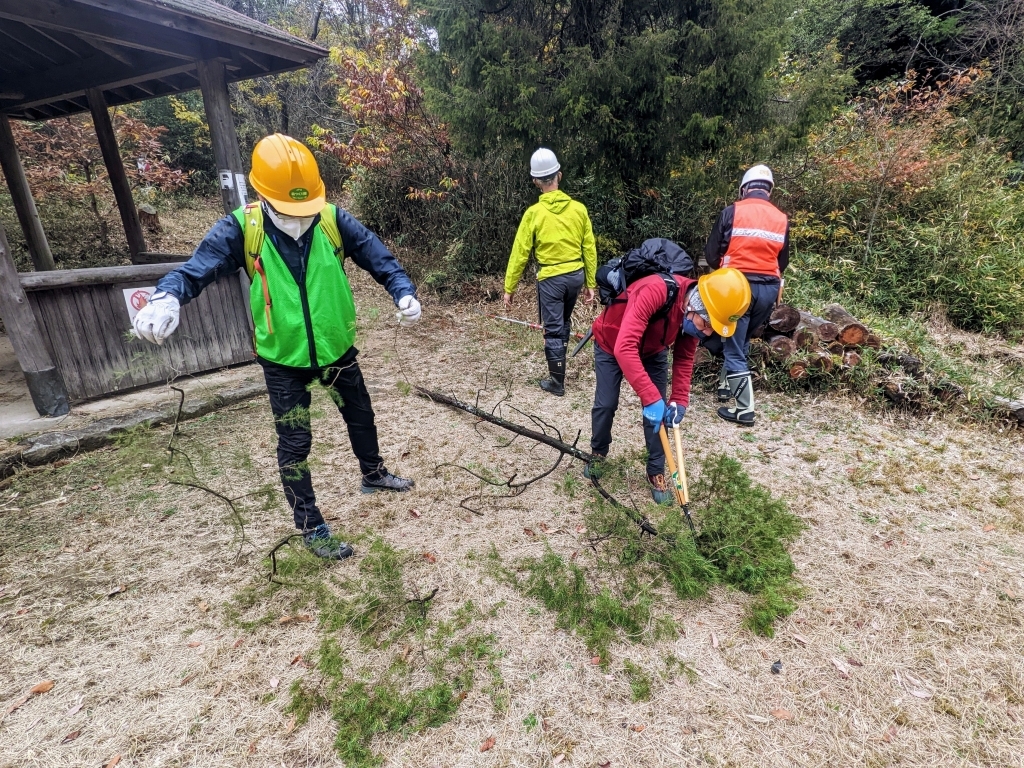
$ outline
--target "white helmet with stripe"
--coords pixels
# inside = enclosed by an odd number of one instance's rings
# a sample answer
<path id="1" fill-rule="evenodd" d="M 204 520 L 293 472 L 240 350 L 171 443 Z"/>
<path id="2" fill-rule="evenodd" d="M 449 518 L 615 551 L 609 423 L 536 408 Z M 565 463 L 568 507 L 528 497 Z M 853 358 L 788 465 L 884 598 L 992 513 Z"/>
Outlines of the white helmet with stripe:
<path id="1" fill-rule="evenodd" d="M 752 167 L 745 172 L 740 183 L 740 190 L 741 194 L 746 186 L 750 183 L 755 181 L 766 182 L 769 186 L 769 192 L 774 186 L 774 180 L 772 171 L 767 165 L 759 164 Z"/>

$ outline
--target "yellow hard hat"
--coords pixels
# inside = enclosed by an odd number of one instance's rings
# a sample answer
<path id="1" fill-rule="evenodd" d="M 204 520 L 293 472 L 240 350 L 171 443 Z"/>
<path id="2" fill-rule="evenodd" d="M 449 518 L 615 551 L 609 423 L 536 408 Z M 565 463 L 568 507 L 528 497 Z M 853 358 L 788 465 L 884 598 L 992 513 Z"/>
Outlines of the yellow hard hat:
<path id="1" fill-rule="evenodd" d="M 249 179 L 253 187 L 278 212 L 285 215 L 299 217 L 314 216 L 322 210 L 326 203 L 325 186 L 320 176 L 317 163 L 311 151 L 301 142 L 289 136 L 275 133 L 260 140 L 254 148 L 252 159 L 252 168 Z"/>
<path id="2" fill-rule="evenodd" d="M 714 331 L 723 337 L 731 337 L 735 332 L 737 321 L 745 314 L 751 303 L 751 289 L 745 276 L 738 269 L 725 267 L 706 275 L 701 276 L 698 280 L 698 290 Z"/>

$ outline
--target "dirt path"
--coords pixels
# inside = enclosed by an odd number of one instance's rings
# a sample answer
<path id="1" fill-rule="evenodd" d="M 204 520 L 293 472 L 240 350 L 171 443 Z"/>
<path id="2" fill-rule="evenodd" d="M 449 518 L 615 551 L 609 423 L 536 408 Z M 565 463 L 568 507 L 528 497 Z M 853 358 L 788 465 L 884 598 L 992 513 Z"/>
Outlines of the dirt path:
<path id="1" fill-rule="evenodd" d="M 473 463 L 507 474 L 544 469 L 548 454 L 521 443 L 498 451 L 492 431 L 404 392 L 403 378 L 472 400 L 487 379 L 481 401 L 493 405 L 512 381 L 511 403 L 587 440 L 592 377 L 585 360 L 572 364 L 567 397 L 552 399 L 528 382 L 543 372 L 539 337 L 456 308 L 426 304 L 424 324 L 398 334 L 380 290 L 360 279 L 362 368 L 372 387 L 386 462 L 394 472 L 417 478 L 416 492 L 400 497 L 363 497 L 341 420 L 324 397 L 314 407 L 314 474 L 321 504 L 336 527 L 354 536 L 373 534 L 413 556 L 405 578 L 424 594 L 437 587 L 430 615 L 451 618 L 469 598 L 481 612 L 477 622 L 499 651 L 490 683 L 475 685 L 448 723 L 413 734 L 382 735 L 372 743 L 386 766 L 676 766 L 681 765 L 1024 766 L 1024 557 L 1024 442 L 980 427 L 897 419 L 868 413 L 849 400 L 763 397 L 759 427 L 744 433 L 714 419 L 712 397 L 699 392 L 687 421 L 693 455 L 725 450 L 810 525 L 792 549 L 806 594 L 772 639 L 754 636 L 740 625 L 748 595 L 717 588 L 707 600 L 684 602 L 666 596 L 660 609 L 683 622 L 683 635 L 651 644 L 615 643 L 607 668 L 594 666 L 582 641 L 554 627 L 553 615 L 497 578 L 484 562 L 492 546 L 506 563 L 551 549 L 587 557 L 586 536 L 576 531 L 589 503 L 575 463 L 513 500 L 493 501 L 475 516 L 457 506 L 478 484 L 459 471 L 433 472 L 439 462 Z M 313 663 L 327 630 L 317 622 L 316 603 L 284 590 L 263 598 L 269 565 L 262 555 L 291 528 L 280 497 L 247 496 L 238 502 L 248 522 L 241 542 L 222 502 L 205 491 L 175 485 L 160 450 L 170 435 L 167 429 L 22 477 L 0 492 L 0 713 L 45 678 L 56 684 L 14 710 L 0 724 L 0 766 L 100 766 L 121 754 L 120 766 L 341 766 L 332 746 L 336 727 L 328 711 L 314 711 L 307 724 L 293 724 L 285 711 L 292 681 L 319 677 Z M 255 401 L 186 424 L 179 442 L 208 486 L 233 497 L 276 485 L 273 428 L 265 402 Z M 626 386 L 613 455 L 641 449 L 638 402 Z M 635 701 L 623 665 L 628 659 L 653 680 L 650 701 Z M 697 671 L 692 680 L 665 674 L 669 653 Z M 358 641 L 341 639 L 353 669 L 363 654 Z M 355 561 L 335 566 L 357 574 L 363 547 Z"/>

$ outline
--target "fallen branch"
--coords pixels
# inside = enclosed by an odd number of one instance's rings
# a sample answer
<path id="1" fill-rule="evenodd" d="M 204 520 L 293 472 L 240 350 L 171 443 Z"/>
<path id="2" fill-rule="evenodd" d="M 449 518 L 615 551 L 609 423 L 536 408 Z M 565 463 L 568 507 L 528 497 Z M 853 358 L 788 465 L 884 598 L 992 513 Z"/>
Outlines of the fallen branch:
<path id="1" fill-rule="evenodd" d="M 590 453 L 579 450 L 574 443 L 570 444 L 546 434 L 513 423 L 451 397 L 416 386 L 416 392 L 422 397 L 474 415 L 483 420 L 556 449 L 561 453 L 553 466 L 542 474 L 527 481 L 515 483 L 516 474 L 503 481 L 493 480 L 460 465 L 449 463 L 439 465 L 437 469 L 447 466 L 463 470 L 484 483 L 498 487 L 508 487 L 510 491 L 509 497 L 519 496 L 527 486 L 551 474 L 560 464 L 567 454 L 588 463 L 596 458 Z M 596 476 L 591 476 L 592 484 L 601 496 L 613 506 L 623 511 L 643 532 L 655 537 L 659 537 L 658 531 L 649 520 L 617 500 L 601 487 Z M 523 415 L 557 432 L 555 428 L 528 414 Z M 460 506 L 476 514 L 482 514 L 464 505 L 472 495 L 461 501 Z M 671 537 L 659 536 L 668 543 L 675 543 Z"/>
<path id="2" fill-rule="evenodd" d="M 471 414 L 479 418 L 502 428 L 546 445 L 566 454 L 585 462 L 592 461 L 595 457 L 590 453 L 578 449 L 574 444 L 570 444 L 551 436 L 506 420 L 449 396 L 444 395 L 415 385 L 417 395 L 425 398 Z"/>

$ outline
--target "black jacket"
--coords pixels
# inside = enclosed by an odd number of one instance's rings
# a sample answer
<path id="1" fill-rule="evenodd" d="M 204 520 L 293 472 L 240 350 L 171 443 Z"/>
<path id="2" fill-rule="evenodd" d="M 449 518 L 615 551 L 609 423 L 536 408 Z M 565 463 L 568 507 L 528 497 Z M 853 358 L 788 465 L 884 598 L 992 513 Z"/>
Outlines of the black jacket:
<path id="1" fill-rule="evenodd" d="M 734 206 L 730 205 L 722 211 L 710 235 L 705 248 L 705 258 L 709 266 L 715 269 L 719 268 L 730 244 L 734 215 Z M 784 273 L 789 264 L 789 227 L 787 223 L 785 240 L 782 249 L 778 255 L 778 260 L 780 273 Z M 773 275 L 752 275 L 747 275 L 748 279 L 754 282 L 777 282 L 778 278 Z M 768 200 L 770 196 L 761 190 L 753 190 L 746 197 L 757 197 Z"/>

